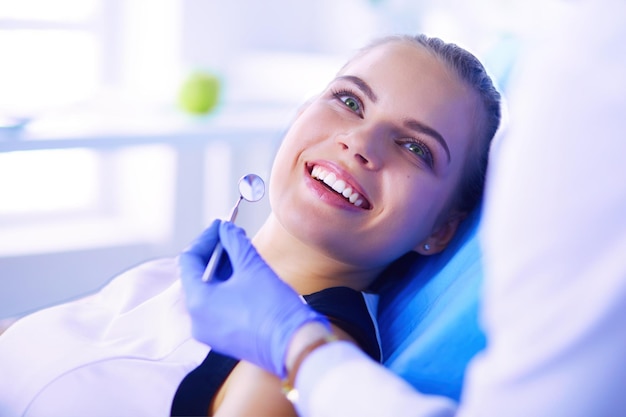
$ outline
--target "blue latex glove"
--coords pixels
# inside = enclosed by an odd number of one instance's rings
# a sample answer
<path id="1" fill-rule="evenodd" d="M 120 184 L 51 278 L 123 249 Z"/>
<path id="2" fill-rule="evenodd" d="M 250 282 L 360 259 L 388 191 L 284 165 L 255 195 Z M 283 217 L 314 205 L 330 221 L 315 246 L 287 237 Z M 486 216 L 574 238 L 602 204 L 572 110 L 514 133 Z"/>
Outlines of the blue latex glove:
<path id="1" fill-rule="evenodd" d="M 211 346 L 214 350 L 255 364 L 281 377 L 285 376 L 285 357 L 289 343 L 295 331 L 306 322 L 319 321 L 328 326 L 328 320 L 305 304 L 293 289 L 282 281 L 259 255 L 242 229 L 229 222 L 216 221 L 179 256 L 179 267 L 188 309 L 192 320 L 192 330 L 195 338 Z M 212 252 L 219 239 L 230 262 L 217 268 L 215 279 L 205 283 L 200 281 Z"/>

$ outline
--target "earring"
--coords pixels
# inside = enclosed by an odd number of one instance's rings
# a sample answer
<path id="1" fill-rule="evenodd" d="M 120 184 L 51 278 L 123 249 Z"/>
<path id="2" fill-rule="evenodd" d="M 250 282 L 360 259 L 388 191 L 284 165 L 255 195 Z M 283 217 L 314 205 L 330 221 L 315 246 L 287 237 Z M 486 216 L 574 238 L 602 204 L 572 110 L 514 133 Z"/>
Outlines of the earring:
<path id="1" fill-rule="evenodd" d="M 424 248 L 425 251 L 429 251 L 430 249 L 430 245 L 428 244 L 424 244 L 423 248 Z"/>

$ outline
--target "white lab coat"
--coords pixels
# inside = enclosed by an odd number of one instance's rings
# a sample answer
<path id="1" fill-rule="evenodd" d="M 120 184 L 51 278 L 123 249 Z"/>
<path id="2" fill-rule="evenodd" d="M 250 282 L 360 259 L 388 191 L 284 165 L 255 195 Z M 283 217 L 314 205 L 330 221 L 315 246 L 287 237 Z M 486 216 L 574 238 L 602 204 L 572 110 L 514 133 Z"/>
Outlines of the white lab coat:
<path id="1" fill-rule="evenodd" d="M 481 317 L 488 340 L 487 349 L 471 362 L 459 405 L 444 398 L 423 395 L 346 344 L 330 344 L 313 352 L 303 363 L 295 383 L 301 394 L 297 407 L 304 416 L 378 416 L 583 417 L 626 416 L 626 240 L 626 14 L 626 3 L 622 0 L 570 1 L 560 21 L 555 21 L 549 38 L 542 39 L 523 60 L 510 97 L 510 125 L 503 141 L 494 149 L 481 237 L 484 250 L 485 272 Z"/>
<path id="2" fill-rule="evenodd" d="M 172 399 L 181 380 L 204 360 L 210 348 L 193 338 L 174 259 L 162 259 L 143 264 L 117 277 L 99 292 L 87 298 L 42 310 L 22 319 L 9 328 L 0 338 L 0 416 L 58 417 L 117 417 L 164 416 L 169 415 Z"/>

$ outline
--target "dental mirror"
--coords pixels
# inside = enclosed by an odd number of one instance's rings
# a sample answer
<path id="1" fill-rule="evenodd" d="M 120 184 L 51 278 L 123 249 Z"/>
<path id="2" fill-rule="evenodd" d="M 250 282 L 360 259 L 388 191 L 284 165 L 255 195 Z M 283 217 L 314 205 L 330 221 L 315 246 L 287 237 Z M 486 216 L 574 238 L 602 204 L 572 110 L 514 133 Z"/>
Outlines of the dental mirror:
<path id="1" fill-rule="evenodd" d="M 262 178 L 255 174 L 248 174 L 239 179 L 238 186 L 240 195 L 229 216 L 228 221 L 234 222 L 237 216 L 240 202 L 245 199 L 246 201 L 253 202 L 259 201 L 265 195 L 265 185 Z M 214 274 L 223 251 L 222 246 L 219 241 L 213 252 L 202 277 L 202 281 L 206 282 L 210 280 Z"/>

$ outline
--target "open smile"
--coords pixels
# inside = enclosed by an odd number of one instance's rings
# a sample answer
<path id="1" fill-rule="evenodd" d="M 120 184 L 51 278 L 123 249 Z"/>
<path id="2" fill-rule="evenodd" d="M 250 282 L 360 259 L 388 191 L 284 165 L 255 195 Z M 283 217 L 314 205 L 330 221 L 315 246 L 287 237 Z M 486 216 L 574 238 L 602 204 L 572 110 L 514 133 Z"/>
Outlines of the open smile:
<path id="1" fill-rule="evenodd" d="M 311 177 L 325 184 L 328 189 L 343 197 L 347 201 L 356 207 L 367 210 L 371 209 L 371 205 L 367 199 L 363 195 L 356 191 L 356 187 L 350 183 L 347 179 L 341 177 L 337 174 L 319 165 L 312 165 L 307 168 Z"/>

